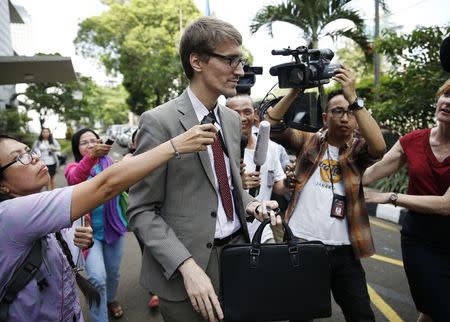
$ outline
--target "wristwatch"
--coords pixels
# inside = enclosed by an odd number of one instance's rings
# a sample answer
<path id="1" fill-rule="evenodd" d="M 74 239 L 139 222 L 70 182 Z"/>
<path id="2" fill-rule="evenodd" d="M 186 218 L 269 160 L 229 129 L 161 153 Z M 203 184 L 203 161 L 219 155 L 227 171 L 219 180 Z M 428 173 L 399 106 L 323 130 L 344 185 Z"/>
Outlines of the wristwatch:
<path id="1" fill-rule="evenodd" d="M 392 193 L 389 197 L 389 201 L 396 207 L 397 206 L 398 194 L 396 193 Z"/>
<path id="2" fill-rule="evenodd" d="M 348 106 L 348 110 L 353 111 L 362 109 L 364 106 L 364 100 L 362 98 L 358 97 L 357 97 L 353 103 L 352 103 Z"/>

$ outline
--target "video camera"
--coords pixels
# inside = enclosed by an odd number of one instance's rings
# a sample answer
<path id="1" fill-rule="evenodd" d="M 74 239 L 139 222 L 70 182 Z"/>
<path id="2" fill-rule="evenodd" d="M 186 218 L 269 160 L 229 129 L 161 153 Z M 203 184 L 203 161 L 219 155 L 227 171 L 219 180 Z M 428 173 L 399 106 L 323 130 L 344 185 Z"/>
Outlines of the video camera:
<path id="1" fill-rule="evenodd" d="M 279 86 L 281 88 L 300 88 L 304 89 L 316 87 L 329 82 L 329 79 L 335 74 L 336 69 L 340 68 L 341 64 L 331 64 L 330 62 L 334 55 L 333 51 L 329 49 L 309 49 L 303 46 L 301 46 L 295 49 L 292 49 L 272 50 L 272 55 L 294 56 L 295 61 L 278 65 L 271 67 L 269 72 L 273 76 L 278 76 Z"/>
<path id="2" fill-rule="evenodd" d="M 253 66 L 245 65 L 243 66 L 244 72 L 244 76 L 240 77 L 237 85 L 236 88 L 238 94 L 245 94 L 250 95 L 251 91 L 251 87 L 253 87 L 255 83 L 256 79 L 255 75 L 261 75 L 263 72 L 263 67 L 259 67 Z"/>

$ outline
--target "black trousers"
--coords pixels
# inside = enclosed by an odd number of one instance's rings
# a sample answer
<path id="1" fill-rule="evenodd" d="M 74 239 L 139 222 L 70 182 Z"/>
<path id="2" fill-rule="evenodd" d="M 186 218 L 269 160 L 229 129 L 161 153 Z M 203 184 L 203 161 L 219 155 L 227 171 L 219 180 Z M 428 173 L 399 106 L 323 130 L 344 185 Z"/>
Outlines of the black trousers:
<path id="1" fill-rule="evenodd" d="M 365 273 L 360 261 L 354 257 L 353 251 L 351 246 L 327 246 L 330 259 L 331 281 L 331 290 L 335 301 L 341 308 L 347 322 L 352 321 L 375 321 L 375 317 L 370 304 L 370 299 L 367 288 Z M 292 322 L 301 322 L 299 321 L 291 321 Z"/>

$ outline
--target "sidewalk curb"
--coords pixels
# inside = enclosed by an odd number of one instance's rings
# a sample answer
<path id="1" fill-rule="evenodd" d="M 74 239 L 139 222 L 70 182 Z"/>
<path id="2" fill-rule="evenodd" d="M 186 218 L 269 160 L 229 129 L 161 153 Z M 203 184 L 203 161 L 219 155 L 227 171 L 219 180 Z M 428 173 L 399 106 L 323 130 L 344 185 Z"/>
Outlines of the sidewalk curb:
<path id="1" fill-rule="evenodd" d="M 393 205 L 389 204 L 384 204 L 366 203 L 369 215 L 372 216 L 401 225 L 403 224 L 403 221 L 407 211 L 407 209 L 402 207 L 397 207 Z"/>

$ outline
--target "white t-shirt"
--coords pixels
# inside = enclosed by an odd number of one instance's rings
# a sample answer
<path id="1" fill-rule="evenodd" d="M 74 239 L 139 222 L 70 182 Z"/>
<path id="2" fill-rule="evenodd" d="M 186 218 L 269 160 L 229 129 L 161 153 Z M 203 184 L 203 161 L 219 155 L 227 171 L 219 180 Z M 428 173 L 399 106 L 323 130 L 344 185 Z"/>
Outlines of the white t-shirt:
<path id="1" fill-rule="evenodd" d="M 51 149 L 51 147 L 49 143 L 49 141 L 45 140 L 41 141 L 37 141 L 35 145 L 36 148 L 40 150 L 41 154 L 41 155 L 40 159 L 47 165 L 52 165 L 56 163 L 54 153 Z"/>
<path id="2" fill-rule="evenodd" d="M 295 236 L 308 240 L 319 240 L 328 245 L 350 245 L 348 230 L 347 218 L 341 219 L 330 216 L 333 198 L 333 193 L 330 178 L 330 173 L 329 160 L 331 162 L 331 167 L 334 189 L 334 193 L 345 196 L 345 192 L 341 168 L 338 162 L 338 148 L 333 146 L 329 145 L 329 159 L 326 151 L 317 168 L 304 186 L 289 223 L 289 225 Z"/>
<path id="3" fill-rule="evenodd" d="M 279 155 L 279 151 L 276 143 L 272 141 L 269 141 L 267 155 L 265 163 L 261 167 L 260 171 L 261 183 L 259 194 L 255 198 L 259 201 L 263 201 L 270 200 L 274 183 L 284 179 L 286 176 L 281 165 Z M 253 161 L 255 151 L 246 148 L 244 155 L 244 163 L 246 164 L 245 173 L 254 172 L 256 167 Z M 248 223 L 248 228 L 251 240 L 252 239 L 261 222 L 255 219 L 252 223 Z M 274 237 L 270 226 L 266 226 L 263 232 L 262 239 L 262 243 Z"/>

